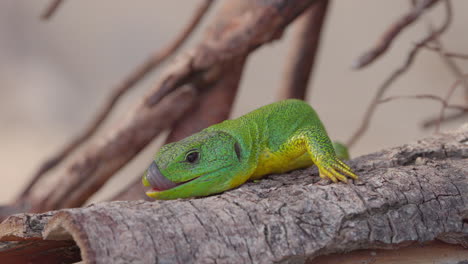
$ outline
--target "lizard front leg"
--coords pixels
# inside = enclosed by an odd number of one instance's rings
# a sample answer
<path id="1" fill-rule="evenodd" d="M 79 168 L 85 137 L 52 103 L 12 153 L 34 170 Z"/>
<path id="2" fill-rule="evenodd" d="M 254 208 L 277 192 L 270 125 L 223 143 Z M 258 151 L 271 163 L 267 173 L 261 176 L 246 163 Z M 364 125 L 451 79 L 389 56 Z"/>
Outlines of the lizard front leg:
<path id="1" fill-rule="evenodd" d="M 323 128 L 314 126 L 315 127 L 307 127 L 298 131 L 296 138 L 301 141 L 304 145 L 313 162 L 319 168 L 319 174 L 321 178 L 328 178 L 334 182 L 340 181 L 347 182 L 346 175 L 354 179 L 359 177 L 351 170 L 349 166 L 339 159 L 335 153 L 333 145 L 326 132 Z"/>

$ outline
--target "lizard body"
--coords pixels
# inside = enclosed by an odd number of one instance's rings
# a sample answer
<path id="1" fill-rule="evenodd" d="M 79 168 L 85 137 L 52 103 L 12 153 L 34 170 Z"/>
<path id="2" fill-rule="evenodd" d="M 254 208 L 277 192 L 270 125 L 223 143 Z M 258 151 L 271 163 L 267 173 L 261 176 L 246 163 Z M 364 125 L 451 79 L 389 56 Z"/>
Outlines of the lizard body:
<path id="1" fill-rule="evenodd" d="M 289 99 L 262 107 L 236 119 L 223 122 L 209 127 L 195 134 L 180 141 L 163 146 L 158 153 L 143 178 L 143 185 L 153 187 L 146 195 L 156 199 L 171 199 L 204 196 L 222 192 L 236 187 L 249 180 L 257 180 L 268 174 L 275 173 L 281 173 L 313 165 L 317 165 L 321 177 L 330 179 L 334 182 L 341 181 L 347 182 L 345 175 L 357 179 L 357 177 L 347 165 L 339 159 L 335 153 L 335 147 L 345 158 L 348 152 L 339 144 L 332 144 L 323 125 L 313 108 L 302 100 Z"/>

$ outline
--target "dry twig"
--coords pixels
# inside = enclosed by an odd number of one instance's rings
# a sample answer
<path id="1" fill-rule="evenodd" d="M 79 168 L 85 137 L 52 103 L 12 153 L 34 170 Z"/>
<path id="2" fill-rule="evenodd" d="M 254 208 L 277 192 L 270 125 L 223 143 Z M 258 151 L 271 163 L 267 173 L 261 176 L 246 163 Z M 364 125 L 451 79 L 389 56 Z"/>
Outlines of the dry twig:
<path id="1" fill-rule="evenodd" d="M 363 120 L 358 128 L 348 141 L 347 143 L 348 147 L 352 147 L 363 135 L 367 130 L 371 119 L 379 103 L 379 101 L 390 86 L 403 74 L 407 71 L 412 64 L 415 58 L 423 46 L 425 45 L 437 37 L 444 33 L 449 26 L 452 20 L 452 9 L 449 1 L 445 1 L 445 9 L 446 13 L 444 23 L 435 31 L 431 32 L 425 37 L 417 43 L 409 52 L 403 65 L 395 70 L 382 84 L 378 89 L 373 99 L 367 109 L 364 116 Z"/>
<path id="2" fill-rule="evenodd" d="M 441 123 L 443 122 L 444 118 L 444 113 L 448 103 L 456 88 L 460 82 L 460 80 L 457 80 L 451 87 L 448 91 L 446 95 L 443 100 L 444 100 L 445 103 L 443 104 L 442 105 L 439 115 L 438 121 L 436 125 L 436 132 L 439 132 L 440 130 Z"/>
<path id="3" fill-rule="evenodd" d="M 458 120 L 462 118 L 468 117 L 468 113 L 464 111 L 459 112 L 453 113 L 452 113 L 446 116 L 443 116 L 443 117 L 442 121 L 440 116 L 430 118 L 422 122 L 422 127 L 427 129 L 433 126 L 438 126 L 444 122 L 449 122 Z"/>
<path id="4" fill-rule="evenodd" d="M 378 102 L 380 104 L 388 102 L 399 99 L 427 99 L 439 102 L 441 105 L 441 109 L 440 114 L 438 118 L 435 123 L 436 127 L 436 132 L 440 132 L 440 126 L 444 119 L 444 113 L 445 109 L 449 109 L 458 110 L 462 112 L 460 113 L 468 113 L 468 107 L 460 105 L 450 105 L 446 96 L 446 98 L 442 98 L 438 96 L 434 95 L 426 94 L 420 94 L 422 95 L 400 96 L 394 96 L 388 97 L 384 99 L 380 99 Z M 453 89 L 451 89 L 453 94 Z M 451 92 L 448 93 L 451 94 Z"/>
<path id="5" fill-rule="evenodd" d="M 427 45 L 423 46 L 437 52 L 440 56 L 443 61 L 447 66 L 447 67 L 457 80 L 451 87 L 448 91 L 444 99 L 444 101 L 447 103 L 442 105 L 439 115 L 436 122 L 434 122 L 436 128 L 436 132 L 439 132 L 441 124 L 444 120 L 444 113 L 447 105 L 457 86 L 461 84 L 465 87 L 465 97 L 468 102 L 468 84 L 467 75 L 462 73 L 462 71 L 454 61 L 450 58 L 449 54 L 446 50 L 442 44 L 441 40 L 437 36 L 432 42 L 437 46 L 431 46 Z M 429 20 L 428 23 L 430 30 L 433 30 L 433 26 Z M 452 115 L 451 118 L 453 120 L 455 116 Z M 458 114 L 463 114 L 463 111 L 460 113 Z"/>
<path id="6" fill-rule="evenodd" d="M 431 7 L 440 0 L 422 0 L 417 2 L 409 12 L 398 20 L 389 28 L 385 32 L 381 37 L 375 47 L 366 52 L 357 59 L 353 64 L 353 69 L 360 69 L 368 65 L 374 61 L 383 54 L 389 48 L 393 41 L 404 29 L 410 25 L 415 21 L 423 14 L 425 10 Z"/>
<path id="7" fill-rule="evenodd" d="M 458 110 L 468 112 L 468 107 L 466 106 L 452 104 L 452 105 L 448 103 L 445 99 L 435 95 L 427 94 L 421 94 L 417 95 L 399 96 L 392 96 L 385 98 L 379 100 L 378 103 L 381 104 L 396 100 L 403 99 L 426 99 L 439 102 L 444 108 Z"/>
<path id="8" fill-rule="evenodd" d="M 45 21 L 46 20 L 50 19 L 56 12 L 61 5 L 63 4 L 64 0 L 53 0 L 45 10 L 43 14 L 41 15 L 41 19 Z"/>
<path id="9" fill-rule="evenodd" d="M 437 133 L 440 129 L 441 124 L 445 121 L 452 121 L 457 119 L 467 114 L 465 112 L 461 112 L 454 114 L 451 115 L 447 117 L 444 117 L 445 107 L 446 106 L 442 105 L 439 115 L 437 118 L 431 118 L 423 123 L 423 128 L 427 128 L 431 126 L 436 126 L 436 131 Z M 450 88 L 447 92 L 444 98 L 444 100 L 448 103 L 450 99 L 458 85 L 463 81 L 461 80 L 457 80 L 452 84 Z M 468 75 L 464 74 L 466 75 L 463 75 L 464 78 L 468 77 Z"/>
<path id="10" fill-rule="evenodd" d="M 54 168 L 70 155 L 70 154 L 86 141 L 96 132 L 103 122 L 108 116 L 121 97 L 139 82 L 142 80 L 158 66 L 169 57 L 176 52 L 189 37 L 207 12 L 214 0 L 204 0 L 197 9 L 192 18 L 182 32 L 178 35 L 174 41 L 161 50 L 152 55 L 142 64 L 135 69 L 131 74 L 115 87 L 102 108 L 96 115 L 92 121 L 82 133 L 72 140 L 61 150 L 55 155 L 42 164 L 28 185 L 19 196 L 26 197 L 32 188 L 46 172 Z"/>
<path id="11" fill-rule="evenodd" d="M 432 40 L 433 44 L 434 42 L 439 50 L 439 52 L 438 53 L 443 61 L 459 83 L 465 88 L 465 99 L 468 103 L 468 80 L 465 75 L 456 63 L 451 58 L 446 55 L 447 53 L 441 41 L 438 37 L 437 37 Z M 432 25 L 429 24 L 430 26 L 431 31 L 433 31 Z M 449 0 L 445 1 L 449 2 Z"/>
<path id="12" fill-rule="evenodd" d="M 468 54 L 464 54 L 460 53 L 452 52 L 445 51 L 443 54 L 448 57 L 459 59 L 468 60 Z M 441 51 L 441 48 L 436 46 L 426 45 L 422 46 L 427 49 L 432 51 L 439 52 Z"/>

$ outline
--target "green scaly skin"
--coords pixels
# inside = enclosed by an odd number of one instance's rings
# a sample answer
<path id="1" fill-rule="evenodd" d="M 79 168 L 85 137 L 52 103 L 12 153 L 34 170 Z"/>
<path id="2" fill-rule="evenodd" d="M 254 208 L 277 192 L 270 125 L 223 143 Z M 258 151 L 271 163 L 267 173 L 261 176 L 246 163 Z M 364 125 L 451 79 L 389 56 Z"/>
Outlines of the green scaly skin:
<path id="1" fill-rule="evenodd" d="M 181 185 L 161 190 L 158 186 L 147 192 L 148 196 L 157 199 L 172 199 L 205 196 L 222 192 L 236 187 L 249 180 L 257 180 L 265 175 L 273 173 L 281 173 L 315 164 L 319 168 L 320 177 L 329 179 L 335 182 L 340 181 L 347 182 L 346 175 L 355 179 L 359 178 L 352 171 L 340 158 L 347 159 L 349 156 L 345 147 L 338 143 L 332 144 L 322 123 L 313 108 L 303 101 L 290 99 L 264 106 L 237 119 L 224 121 L 180 141 L 163 146 L 156 155 L 154 161 L 164 178 Z M 143 184 L 149 186 L 148 173 L 144 173 Z M 334 146 L 339 156 L 335 154 Z"/>

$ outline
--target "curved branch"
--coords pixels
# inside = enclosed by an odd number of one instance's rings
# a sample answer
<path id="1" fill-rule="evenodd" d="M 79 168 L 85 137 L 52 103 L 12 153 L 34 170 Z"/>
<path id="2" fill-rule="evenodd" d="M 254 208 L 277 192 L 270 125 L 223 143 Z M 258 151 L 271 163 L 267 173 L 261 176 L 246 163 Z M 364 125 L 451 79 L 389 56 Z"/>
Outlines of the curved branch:
<path id="1" fill-rule="evenodd" d="M 438 96 L 430 94 L 419 94 L 421 95 L 400 96 L 392 96 L 382 99 L 381 98 L 378 102 L 379 104 L 386 103 L 394 100 L 403 99 L 426 99 L 439 102 L 444 108 L 463 111 L 468 113 L 468 106 L 459 105 L 453 104 L 454 105 L 449 104 L 447 100 Z"/>
<path id="2" fill-rule="evenodd" d="M 445 1 L 445 19 L 441 26 L 436 30 L 431 32 L 425 37 L 416 44 L 409 52 L 403 65 L 396 69 L 382 84 L 378 89 L 374 97 L 366 110 L 362 121 L 359 127 L 353 134 L 346 144 L 348 147 L 352 147 L 364 134 L 367 130 L 371 119 L 378 105 L 378 101 L 382 98 L 385 93 L 397 79 L 403 75 L 411 66 L 422 47 L 423 47 L 428 43 L 438 37 L 446 31 L 450 24 L 452 20 L 452 10 L 451 5 L 449 1 Z"/>
<path id="3" fill-rule="evenodd" d="M 174 41 L 161 50 L 152 55 L 142 64 L 135 69 L 132 73 L 113 89 L 107 100 L 101 109 L 96 115 L 92 121 L 82 133 L 68 143 L 65 147 L 52 157 L 45 161 L 36 172 L 30 182 L 18 197 L 27 197 L 30 191 L 34 186 L 42 177 L 45 173 L 54 168 L 64 160 L 74 151 L 94 134 L 109 115 L 114 107 L 123 95 L 146 77 L 150 73 L 154 70 L 164 61 L 177 51 L 188 38 L 200 22 L 211 6 L 214 0 L 204 0 L 197 9 L 192 18 L 182 32 L 178 35 Z"/>
<path id="4" fill-rule="evenodd" d="M 426 45 L 423 47 L 425 48 L 432 51 L 439 52 L 443 52 L 443 56 L 444 55 L 448 57 L 455 58 L 455 59 L 468 60 L 468 54 L 464 54 L 455 52 L 442 51 L 441 47 Z"/>
<path id="5" fill-rule="evenodd" d="M 191 108 L 173 127 L 170 133 L 166 139 L 166 143 L 168 143 L 180 140 L 209 126 L 222 121 L 228 118 L 232 108 L 246 59 L 241 57 L 239 60 L 234 61 L 229 65 L 225 65 L 232 70 L 227 73 L 212 87 L 199 96 L 197 102 Z M 145 194 L 145 189 L 141 182 L 141 177 L 143 172 L 136 176 L 136 179 L 109 200 L 139 200 L 137 199 L 150 200 Z"/>
<path id="6" fill-rule="evenodd" d="M 442 121 L 440 115 L 436 117 L 429 118 L 426 120 L 422 122 L 422 127 L 426 129 L 429 128 L 433 126 L 439 126 L 444 122 L 449 122 L 458 120 L 464 118 L 468 117 L 468 113 L 464 111 L 460 111 L 462 112 L 458 112 L 452 113 L 446 116 L 444 115 L 442 119 Z"/>
<path id="7" fill-rule="evenodd" d="M 373 48 L 366 52 L 357 59 L 353 64 L 353 69 L 360 69 L 370 64 L 383 54 L 385 53 L 390 46 L 394 40 L 403 30 L 414 22 L 423 14 L 425 10 L 431 7 L 440 0 L 421 0 L 415 4 L 410 12 L 402 17 L 393 24 L 381 37 L 378 42 Z"/>

